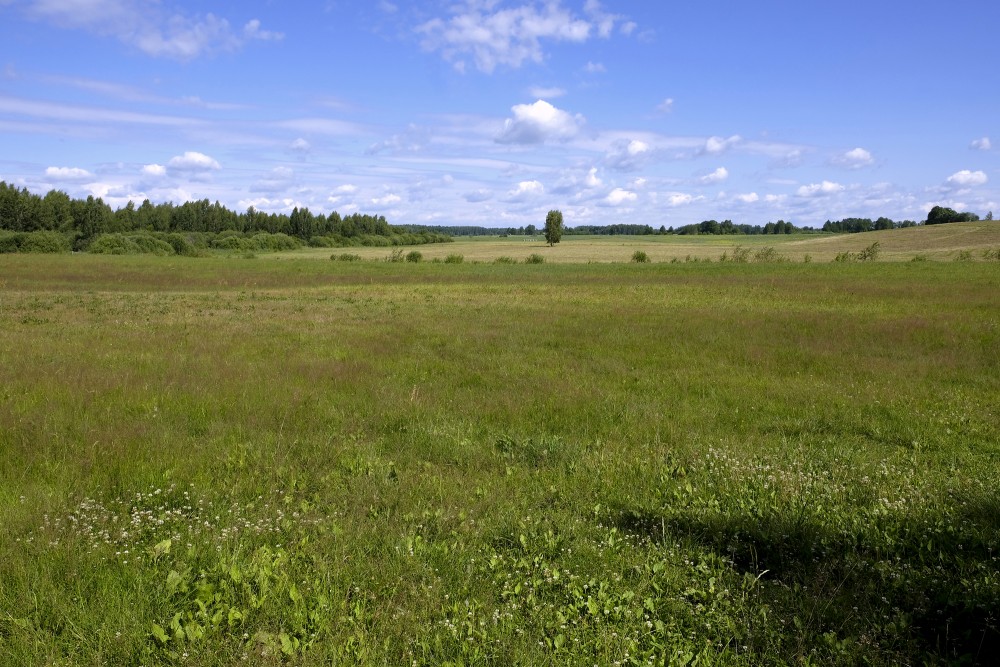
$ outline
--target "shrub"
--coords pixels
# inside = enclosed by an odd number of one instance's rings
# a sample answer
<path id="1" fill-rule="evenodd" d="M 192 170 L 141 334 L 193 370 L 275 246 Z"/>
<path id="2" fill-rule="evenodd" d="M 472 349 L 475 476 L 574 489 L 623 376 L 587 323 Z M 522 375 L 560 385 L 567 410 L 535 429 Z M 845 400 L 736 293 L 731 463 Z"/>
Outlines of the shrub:
<path id="1" fill-rule="evenodd" d="M 406 261 L 412 263 L 418 263 L 422 261 L 423 257 L 422 252 L 415 250 L 408 252 L 406 256 Z"/>
<path id="2" fill-rule="evenodd" d="M 517 264 L 517 260 L 508 256 L 501 256 L 496 258 L 493 262 L 495 264 Z"/>
<path id="3" fill-rule="evenodd" d="M 753 256 L 753 261 L 760 263 L 768 263 L 785 261 L 784 257 L 777 253 L 774 247 L 768 246 L 756 251 Z"/>
<path id="4" fill-rule="evenodd" d="M 847 263 L 852 262 L 856 260 L 856 255 L 850 252 L 841 252 L 835 257 L 834 262 L 843 263 Z"/>
<path id="5" fill-rule="evenodd" d="M 983 258 L 988 261 L 991 260 L 996 261 L 1000 261 L 1000 248 L 992 250 L 988 249 L 983 252 Z"/>
<path id="6" fill-rule="evenodd" d="M 971 251 L 967 250 L 962 250 L 956 255 L 955 261 L 972 261 L 972 255 Z"/>
<path id="7" fill-rule="evenodd" d="M 185 256 L 195 256 L 199 254 L 198 250 L 192 242 L 186 237 L 178 233 L 171 233 L 166 236 L 164 240 L 173 248 L 175 254 Z"/>
<path id="8" fill-rule="evenodd" d="M 634 263 L 647 263 L 650 261 L 647 253 L 641 250 L 636 250 L 633 254 L 631 260 Z"/>
<path id="9" fill-rule="evenodd" d="M 132 239 L 122 234 L 116 233 L 100 235 L 88 245 L 88 252 L 95 254 L 126 255 L 141 254 L 141 249 Z"/>
<path id="10" fill-rule="evenodd" d="M 723 262 L 745 263 L 749 261 L 751 249 L 738 245 L 731 250 L 731 254 L 724 252 L 720 259 Z"/>
<path id="11" fill-rule="evenodd" d="M 525 259 L 525 264 L 545 264 L 545 258 L 541 255 L 537 253 L 533 253 Z"/>
<path id="12" fill-rule="evenodd" d="M 450 264 L 460 264 L 464 262 L 464 256 L 460 254 L 450 254 L 444 259 L 445 263 Z"/>
<path id="13" fill-rule="evenodd" d="M 394 249 L 391 253 L 386 259 L 387 262 L 396 263 L 404 261 L 404 251 L 401 249 Z"/>
<path id="14" fill-rule="evenodd" d="M 869 261 L 876 261 L 880 253 L 880 243 L 876 241 L 859 253 L 857 257 L 858 261 L 868 262 Z"/>
<path id="15" fill-rule="evenodd" d="M 34 232 L 19 232 L 0 235 L 0 253 L 56 253 L 67 252 L 71 250 L 69 239 L 61 233 L 53 231 L 38 231 Z"/>
<path id="16" fill-rule="evenodd" d="M 328 248 L 335 247 L 335 241 L 333 238 L 325 236 L 312 236 L 308 242 L 309 247 L 322 248 Z"/>

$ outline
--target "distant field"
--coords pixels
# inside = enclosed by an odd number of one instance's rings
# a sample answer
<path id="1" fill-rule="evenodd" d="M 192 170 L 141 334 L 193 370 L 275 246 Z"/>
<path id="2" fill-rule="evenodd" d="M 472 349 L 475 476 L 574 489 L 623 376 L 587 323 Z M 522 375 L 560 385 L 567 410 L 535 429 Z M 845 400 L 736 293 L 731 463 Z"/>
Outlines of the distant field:
<path id="1" fill-rule="evenodd" d="M 550 250 L 529 242 L 485 239 L 420 249 L 426 254 L 464 252 L 465 264 L 353 262 L 227 257 L 3 256 L 0 272 L 0 665 L 807 665 L 994 664 L 1000 640 L 1000 262 L 836 263 L 829 257 L 879 240 L 888 256 L 923 252 L 943 260 L 958 249 L 1000 245 L 989 224 L 870 235 L 742 240 L 815 255 L 812 264 L 662 263 L 696 250 L 715 260 L 730 239 L 569 240 Z M 485 263 L 499 253 L 520 259 L 533 251 L 552 259 L 542 266 Z M 659 263 L 639 266 L 625 262 L 642 247 Z"/>
<path id="2" fill-rule="evenodd" d="M 636 250 L 645 251 L 652 262 L 684 261 L 688 259 L 717 260 L 738 245 L 754 249 L 772 246 L 783 258 L 800 263 L 808 255 L 812 261 L 830 262 L 841 252 L 858 252 L 876 242 L 880 245 L 881 261 L 908 261 L 919 255 L 929 260 L 948 261 L 958 258 L 963 251 L 970 253 L 972 259 L 981 259 L 984 251 L 1000 249 L 1000 221 L 983 222 L 946 224 L 858 234 L 840 234 L 745 236 L 565 236 L 558 245 L 550 248 L 541 237 L 477 237 L 457 238 L 455 243 L 418 247 L 425 260 L 442 259 L 453 253 L 463 254 L 465 261 L 490 262 L 505 256 L 520 261 L 532 254 L 539 254 L 548 262 L 571 263 L 604 262 L 628 262 Z M 307 258 L 327 259 L 334 253 L 350 252 L 367 259 L 383 259 L 391 253 L 391 248 L 357 248 L 353 249 L 304 249 L 297 252 L 272 255 L 277 258 Z"/>

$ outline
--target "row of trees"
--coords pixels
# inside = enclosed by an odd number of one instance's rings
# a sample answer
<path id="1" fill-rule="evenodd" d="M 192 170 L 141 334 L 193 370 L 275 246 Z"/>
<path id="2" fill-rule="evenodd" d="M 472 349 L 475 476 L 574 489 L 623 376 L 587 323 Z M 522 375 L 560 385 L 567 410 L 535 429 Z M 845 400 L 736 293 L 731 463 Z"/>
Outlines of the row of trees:
<path id="1" fill-rule="evenodd" d="M 822 231 L 834 233 L 858 233 L 872 231 L 887 230 L 911 227 L 916 226 L 916 222 L 911 220 L 895 221 L 886 217 L 881 217 L 874 221 L 869 218 L 847 218 L 837 221 L 833 221 L 827 220 L 822 227 Z"/>
<path id="2" fill-rule="evenodd" d="M 231 211 L 218 202 L 213 203 L 206 199 L 175 205 L 171 203 L 152 204 L 148 199 L 137 206 L 132 202 L 115 211 L 100 198 L 75 199 L 61 191 L 53 190 L 42 196 L 0 181 L 0 230 L 19 232 L 56 231 L 83 239 L 89 239 L 101 234 L 137 232 L 197 232 L 218 233 L 232 231 L 247 234 L 262 232 L 284 234 L 307 241 L 314 237 L 339 237 L 348 239 L 365 236 L 391 236 L 408 231 L 390 226 L 384 217 L 357 213 L 345 216 L 333 211 L 328 215 L 314 214 L 306 208 L 296 208 L 289 214 L 264 213 L 251 207 L 241 213 Z"/>

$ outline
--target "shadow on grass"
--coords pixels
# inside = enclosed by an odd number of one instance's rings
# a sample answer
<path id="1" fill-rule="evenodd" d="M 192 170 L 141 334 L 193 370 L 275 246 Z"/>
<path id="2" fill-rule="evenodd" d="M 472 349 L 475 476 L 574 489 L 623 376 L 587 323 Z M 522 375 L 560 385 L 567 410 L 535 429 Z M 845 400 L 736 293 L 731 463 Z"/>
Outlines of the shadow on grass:
<path id="1" fill-rule="evenodd" d="M 736 572 L 761 578 L 757 597 L 750 604 L 766 607 L 775 618 L 769 628 L 760 628 L 760 648 L 774 648 L 775 640 L 763 635 L 781 633 L 779 644 L 786 660 L 795 661 L 815 647 L 839 641 L 864 662 L 923 664 L 1000 665 L 1000 501 L 996 495 L 960 498 L 949 521 L 945 515 L 883 517 L 878 521 L 831 527 L 814 517 L 775 512 L 756 516 L 664 508 L 663 513 L 622 511 L 611 520 L 620 530 L 654 543 L 679 543 L 710 550 L 729 561 Z"/>

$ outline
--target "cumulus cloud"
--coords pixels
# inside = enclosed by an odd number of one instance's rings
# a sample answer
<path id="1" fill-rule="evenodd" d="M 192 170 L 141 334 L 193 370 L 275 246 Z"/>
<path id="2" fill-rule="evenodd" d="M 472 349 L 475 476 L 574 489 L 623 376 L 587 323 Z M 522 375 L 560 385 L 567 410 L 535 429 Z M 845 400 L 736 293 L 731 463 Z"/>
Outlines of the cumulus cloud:
<path id="1" fill-rule="evenodd" d="M 585 183 L 588 188 L 595 188 L 599 187 L 603 184 L 602 180 L 598 177 L 598 169 L 595 167 L 590 169 L 585 179 Z"/>
<path id="2" fill-rule="evenodd" d="M 79 168 L 55 167 L 48 167 L 45 171 L 46 177 L 56 180 L 83 180 L 93 178 L 93 176 L 89 171 Z"/>
<path id="3" fill-rule="evenodd" d="M 703 199 L 703 197 L 697 197 L 684 193 L 672 193 L 667 196 L 667 205 L 674 208 L 691 204 L 695 202 Z"/>
<path id="4" fill-rule="evenodd" d="M 565 96 L 567 92 L 565 89 L 557 87 L 545 87 L 535 86 L 530 89 L 529 92 L 531 96 L 539 99 L 554 99 Z"/>
<path id="5" fill-rule="evenodd" d="M 641 140 L 623 140 L 616 142 L 605 156 L 604 163 L 611 168 L 620 171 L 632 171 L 642 168 L 653 156 L 653 148 L 647 143 Z"/>
<path id="6" fill-rule="evenodd" d="M 989 137 L 983 137 L 975 140 L 970 143 L 970 148 L 976 150 L 987 151 L 991 150 L 992 146 L 991 141 Z"/>
<path id="7" fill-rule="evenodd" d="M 622 188 L 616 188 L 610 192 L 604 200 L 608 204 L 612 206 L 617 206 L 637 201 L 638 195 L 634 192 L 629 191 Z"/>
<path id="8" fill-rule="evenodd" d="M 483 189 L 479 189 L 474 191 L 466 193 L 464 196 L 465 201 L 472 203 L 479 203 L 487 201 L 492 198 L 492 194 L 489 190 Z"/>
<path id="9" fill-rule="evenodd" d="M 510 8 L 495 9 L 496 2 L 471 2 L 466 5 L 453 5 L 453 15 L 445 19 L 435 18 L 420 25 L 415 29 L 423 38 L 423 46 L 426 50 L 439 52 L 460 71 L 465 71 L 465 58 L 471 58 L 480 71 L 490 73 L 498 66 L 520 67 L 526 62 L 541 62 L 544 58 L 543 41 L 583 43 L 591 38 L 593 32 L 601 32 L 603 24 L 601 19 L 579 17 L 561 5 L 560 0 L 551 0 L 542 6 L 532 3 Z"/>
<path id="10" fill-rule="evenodd" d="M 165 176 L 167 172 L 166 167 L 155 163 L 143 166 L 141 171 L 144 175 L 154 177 L 161 177 Z"/>
<path id="11" fill-rule="evenodd" d="M 377 206 L 389 206 L 397 204 L 402 201 L 401 197 L 395 194 L 390 193 L 380 197 L 372 198 L 371 202 Z"/>
<path id="12" fill-rule="evenodd" d="M 289 149 L 295 152 L 302 153 L 308 153 L 311 149 L 311 145 L 308 141 L 303 138 L 297 138 L 289 145 Z"/>
<path id="13" fill-rule="evenodd" d="M 868 150 L 858 147 L 836 156 L 831 160 L 834 164 L 851 169 L 859 169 L 870 165 L 874 163 L 874 159 L 872 155 Z"/>
<path id="14" fill-rule="evenodd" d="M 720 167 L 711 173 L 701 177 L 699 180 L 701 184 L 709 185 L 712 184 L 720 183 L 728 179 L 729 173 L 725 167 Z"/>
<path id="15" fill-rule="evenodd" d="M 204 154 L 192 151 L 187 151 L 183 155 L 173 157 L 167 164 L 173 169 L 185 171 L 202 171 L 217 170 L 221 169 L 221 165 L 214 159 Z"/>
<path id="16" fill-rule="evenodd" d="M 542 195 L 545 191 L 544 186 L 537 180 L 522 181 L 512 190 L 508 194 L 508 201 L 522 201 Z"/>
<path id="17" fill-rule="evenodd" d="M 814 184 L 804 185 L 797 189 L 797 194 L 801 197 L 808 197 L 806 198 L 827 196 L 839 193 L 845 190 L 845 186 L 838 183 L 824 180 L 820 183 Z"/>
<path id="18" fill-rule="evenodd" d="M 953 187 L 969 187 L 982 185 L 988 182 L 988 176 L 982 171 L 978 171 L 962 170 L 947 178 L 947 183 Z"/>
<path id="19" fill-rule="evenodd" d="M 277 167 L 270 172 L 253 183 L 250 188 L 250 192 L 258 193 L 277 193 L 285 191 L 293 184 L 294 178 L 294 174 L 293 170 L 287 167 Z"/>
<path id="20" fill-rule="evenodd" d="M 242 29 L 236 29 L 225 19 L 209 13 L 204 16 L 177 11 L 169 12 L 157 2 L 146 0 L 31 0 L 24 3 L 24 10 L 30 17 L 51 23 L 66 29 L 80 29 L 103 36 L 111 36 L 153 57 L 163 57 L 186 61 L 211 53 L 237 50 L 250 41 L 270 41 L 282 39 L 282 34 L 262 29 L 260 20 L 254 19 L 246 23 Z"/>
<path id="21" fill-rule="evenodd" d="M 755 192 L 735 195 L 735 199 L 738 201 L 749 204 L 758 202 L 760 199 L 759 195 Z"/>
<path id="22" fill-rule="evenodd" d="M 539 144 L 549 140 L 564 141 L 575 136 L 585 121 L 582 115 L 573 115 L 557 108 L 542 99 L 532 104 L 515 105 L 512 109 L 515 118 L 505 120 L 503 128 L 497 136 L 496 142 L 506 144 Z"/>
<path id="23" fill-rule="evenodd" d="M 723 153 L 742 142 L 742 138 L 738 135 L 734 135 L 727 138 L 717 136 L 713 136 L 707 139 L 700 153 L 712 155 L 718 155 Z"/>

